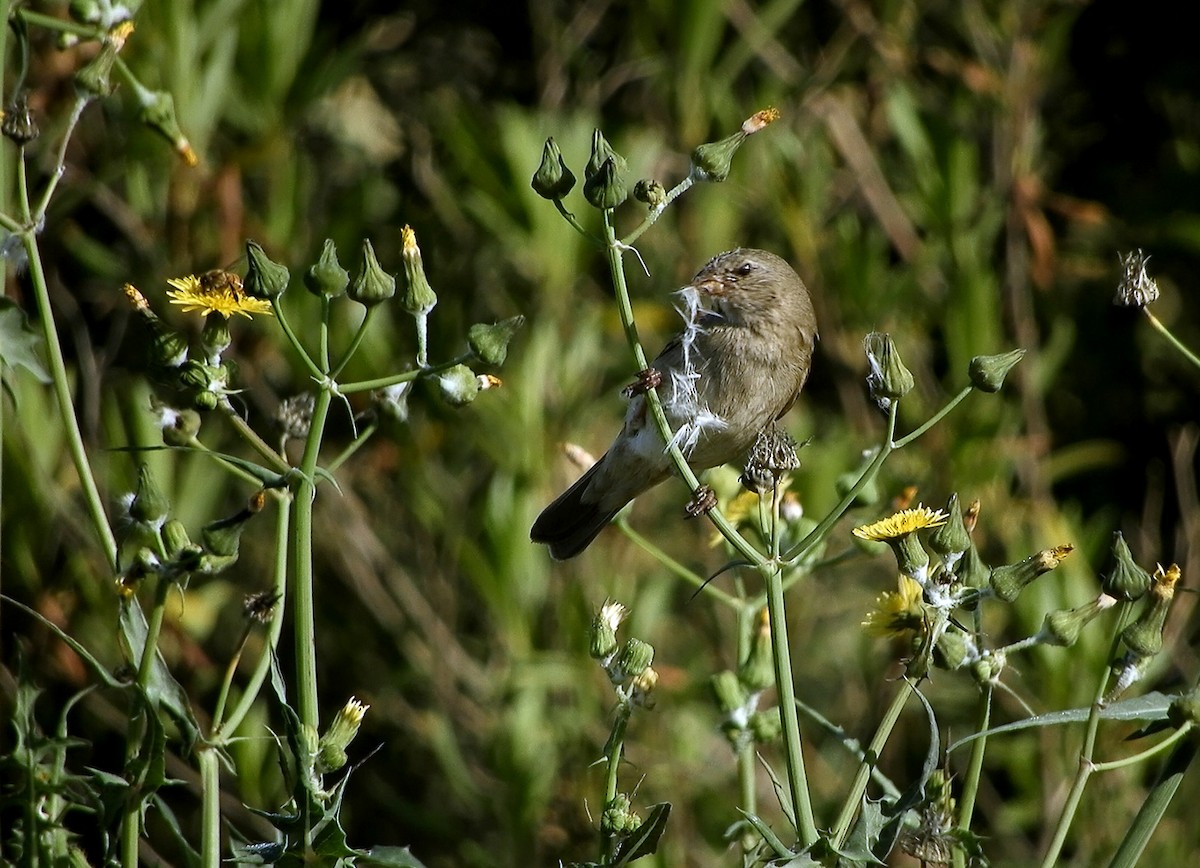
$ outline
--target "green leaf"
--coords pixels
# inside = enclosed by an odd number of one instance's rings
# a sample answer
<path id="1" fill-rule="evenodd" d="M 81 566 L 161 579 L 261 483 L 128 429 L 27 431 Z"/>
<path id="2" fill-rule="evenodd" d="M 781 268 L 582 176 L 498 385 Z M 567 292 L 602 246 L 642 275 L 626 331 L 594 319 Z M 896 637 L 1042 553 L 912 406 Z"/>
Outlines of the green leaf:
<path id="1" fill-rule="evenodd" d="M 671 808 L 671 803 L 659 803 L 650 807 L 648 816 L 638 828 L 620 843 L 614 855 L 613 868 L 617 868 L 644 856 L 655 854 L 669 816 Z"/>
<path id="2" fill-rule="evenodd" d="M 410 848 L 404 847 L 384 846 L 386 847 L 374 847 L 360 855 L 357 861 L 357 865 L 374 866 L 385 866 L 385 868 L 424 868 L 423 863 L 410 853 Z"/>
<path id="3" fill-rule="evenodd" d="M 1124 721 L 1134 720 L 1155 721 L 1166 719 L 1170 705 L 1179 695 L 1167 695 L 1156 691 L 1147 694 L 1104 706 L 1100 712 L 1100 719 Z M 951 752 L 979 738 L 1031 728 L 1086 722 L 1091 712 L 1090 706 L 1038 715 L 967 736 L 951 744 L 947 751 Z"/>
<path id="4" fill-rule="evenodd" d="M 199 737 L 199 725 L 193 714 L 186 693 L 178 682 L 171 674 L 159 651 L 155 649 L 151 670 L 145 690 L 146 697 L 153 709 L 166 711 L 176 723 L 186 747 L 190 750 Z M 140 658 L 148 636 L 148 627 L 143 610 L 136 600 L 122 601 L 120 608 L 120 625 L 131 661 L 136 665 Z"/>
<path id="5" fill-rule="evenodd" d="M 24 368 L 42 383 L 50 383 L 52 379 L 40 357 L 39 349 L 42 342 L 41 336 L 30 327 L 25 312 L 10 299 L 0 298 L 0 374 L 7 368 Z"/>
<path id="6" fill-rule="evenodd" d="M 102 664 L 80 643 L 71 637 L 55 624 L 49 621 L 38 612 L 19 602 L 5 595 L 0 594 L 0 601 L 13 605 L 35 618 L 54 633 L 86 662 L 97 677 L 107 686 L 122 689 L 130 688 L 129 684 L 117 678 Z"/>
<path id="7" fill-rule="evenodd" d="M 882 802 L 863 797 L 859 815 L 851 832 L 842 846 L 836 850 L 840 858 L 838 864 L 859 865 L 886 865 L 872 851 L 887 824 L 888 816 L 885 812 Z"/>
<path id="8" fill-rule="evenodd" d="M 747 821 L 759 834 L 767 846 L 779 857 L 786 857 L 792 852 L 778 837 L 765 821 L 755 814 L 742 811 Z"/>

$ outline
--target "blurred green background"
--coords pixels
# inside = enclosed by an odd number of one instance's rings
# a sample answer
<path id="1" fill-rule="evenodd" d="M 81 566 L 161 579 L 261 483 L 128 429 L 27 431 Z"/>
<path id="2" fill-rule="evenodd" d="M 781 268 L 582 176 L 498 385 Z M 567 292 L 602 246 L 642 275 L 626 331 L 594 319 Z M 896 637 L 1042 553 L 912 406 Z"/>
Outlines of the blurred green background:
<path id="1" fill-rule="evenodd" d="M 1094 596 L 1113 530 L 1123 530 L 1141 564 L 1178 561 L 1192 587 L 1200 553 L 1196 466 L 1199 379 L 1133 311 L 1112 307 L 1120 252 L 1144 247 L 1163 292 L 1154 312 L 1193 347 L 1200 346 L 1200 307 L 1193 286 L 1200 237 L 1200 64 L 1173 3 L 1065 2 L 647 0 L 643 2 L 214 2 L 148 3 L 123 55 L 146 84 L 170 90 L 202 165 L 189 170 L 138 119 L 126 93 L 87 109 L 42 239 L 85 429 L 110 498 L 130 488 L 135 462 L 112 447 L 155 442 L 146 384 L 127 345 L 133 317 L 118 289 L 131 280 L 163 311 L 165 278 L 238 263 L 248 237 L 300 274 L 331 236 L 348 267 L 367 236 L 388 270 L 399 271 L 399 228 L 413 225 L 440 302 L 431 319 L 431 358 L 457 356 L 469 324 L 522 314 L 528 319 L 500 373 L 505 385 L 455 412 L 418 387 L 408 421 L 357 454 L 318 503 L 318 662 L 326 716 L 353 694 L 372 704 L 355 751 L 383 746 L 353 777 L 344 818 L 352 844 L 408 844 L 428 866 L 548 864 L 591 856 L 612 695 L 585 651 L 590 613 L 610 595 L 633 608 L 629 631 L 657 646 L 657 709 L 634 719 L 623 782 L 641 781 L 637 801 L 675 803 L 660 865 L 734 865 L 721 834 L 738 816 L 734 765 L 707 691 L 708 675 L 737 661 L 730 613 L 681 585 L 614 530 L 574 562 L 555 564 L 527 539 L 532 518 L 576 473 L 558 448 L 566 440 L 601 453 L 624 413 L 619 391 L 632 374 L 603 260 L 527 184 L 550 134 L 579 176 L 596 125 L 629 161 L 631 178 L 681 179 L 694 145 L 726 135 L 757 108 L 778 106 L 783 119 L 742 147 L 727 183 L 694 187 L 638 244 L 650 275 L 629 274 L 644 337 L 652 352 L 677 324 L 667 296 L 713 254 L 739 244 L 771 249 L 793 262 L 814 293 L 822 336 L 810 384 L 786 426 L 799 439 L 810 438 L 794 488 L 813 517 L 836 503 L 835 482 L 883 432 L 865 393 L 861 338 L 872 329 L 891 332 L 919 384 L 901 414 L 910 429 L 965 384 L 969 358 L 1021 346 L 1030 352 L 1000 396 L 977 396 L 883 470 L 883 502 L 855 516 L 869 521 L 908 485 L 932 505 L 954 491 L 983 503 L 976 539 L 991 564 L 1069 541 L 1078 553 L 991 626 L 997 643 L 1036 631 L 1044 611 Z M 81 510 L 47 392 L 27 377 L 14 381 L 4 440 L 3 591 L 33 606 L 115 664 L 115 597 Z M 865 740 L 891 690 L 891 650 L 857 628 L 878 592 L 894 586 L 890 561 L 859 559 L 819 574 L 790 594 L 798 694 Z M 1076 765 L 1079 733 L 1065 728 L 994 740 L 977 817 L 993 865 L 1025 865 L 1042 849 Z M 189 591 L 172 609 L 164 650 L 200 710 L 208 707 L 239 630 L 241 596 L 269 581 L 270 522 L 251 528 L 237 568 Z M 1089 643 L 1020 658 L 1005 683 L 1036 711 L 1086 704 L 1106 648 Z M 234 325 L 248 418 L 265 432 L 277 403 L 308 384 L 268 321 Z M 1153 769 L 1094 778 L 1068 851 L 1074 864 L 1096 864 L 1122 835 Z M 10 699 L 19 648 L 54 706 L 88 682 L 82 666 L 46 629 L 3 611 L 3 697 Z M 265 827 L 239 804 L 274 809 L 282 795 L 265 705 L 238 749 L 227 814 L 235 834 L 254 839 Z M 204 462 L 157 453 L 149 458 L 189 528 L 238 508 L 248 491 Z M 633 524 L 702 574 L 723 563 L 703 523 L 679 521 L 684 489 L 672 482 L 637 503 Z M 83 49 L 61 51 L 46 38 L 30 61 L 30 99 L 42 125 L 45 166 Z M 412 365 L 411 321 L 398 309 L 381 319 L 347 377 L 379 376 Z M 97 691 L 74 714 L 75 732 L 93 742 L 78 762 L 119 769 L 122 711 Z M 1195 677 L 1192 594 L 1180 594 L 1154 678 L 1169 689 Z M 819 816 L 829 817 L 853 767 L 836 743 L 812 732 L 809 757 Z M 1200 793 L 1192 780 L 1156 837 L 1147 864 L 1184 864 L 1200 843 L 1185 809 Z M 969 730 L 975 691 L 965 677 L 940 673 L 928 690 L 945 731 Z M 918 771 L 926 748 L 919 709 L 882 764 L 900 782 Z M 194 771 L 181 760 L 171 802 L 186 824 L 196 808 Z M 316 307 L 298 285 L 284 300 L 301 332 L 315 333 Z M 352 437 L 345 413 L 335 416 L 329 454 Z M 998 721 L 1024 715 L 1016 698 L 1000 698 Z M 202 434 L 214 449 L 234 442 L 216 423 Z M 566 205 L 593 225 L 598 217 L 575 192 Z M 1119 752 L 1126 730 L 1110 729 L 1100 751 Z M 10 273 L 6 294 L 26 303 L 23 279 Z M 765 777 L 759 803 L 780 823 Z M 641 216 L 632 201 L 619 216 L 627 229 Z M 849 522 L 833 534 L 833 551 L 847 544 Z M 348 304 L 336 337 L 352 330 Z"/>

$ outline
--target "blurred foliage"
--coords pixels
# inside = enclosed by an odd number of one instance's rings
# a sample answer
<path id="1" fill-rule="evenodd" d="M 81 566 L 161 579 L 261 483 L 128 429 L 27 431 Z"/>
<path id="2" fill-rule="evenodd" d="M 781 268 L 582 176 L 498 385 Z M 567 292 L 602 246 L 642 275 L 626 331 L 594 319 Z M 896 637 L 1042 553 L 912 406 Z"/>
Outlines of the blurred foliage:
<path id="1" fill-rule="evenodd" d="M 1113 0 L 749 2 L 417 3 L 199 1 L 146 4 L 124 56 L 146 83 L 171 91 L 202 164 L 190 170 L 136 121 L 137 107 L 121 94 L 85 114 L 42 242 L 77 381 L 78 407 L 109 493 L 133 486 L 134 462 L 111 447 L 155 442 L 146 389 L 129 357 L 123 281 L 160 293 L 166 277 L 234 264 L 248 236 L 297 271 L 316 259 L 325 236 L 347 251 L 369 236 L 386 269 L 400 270 L 400 226 L 416 227 L 440 302 L 430 350 L 448 358 L 471 323 L 525 315 L 497 391 L 458 413 L 416 394 L 409 420 L 338 471 L 340 493 L 317 503 L 318 637 L 322 707 L 339 708 L 352 692 L 372 705 L 355 749 L 382 748 L 356 772 L 341 815 L 350 839 L 409 845 L 427 866 L 548 864 L 590 853 L 609 700 L 586 655 L 586 623 L 608 595 L 629 604 L 635 629 L 658 647 L 659 705 L 628 733 L 642 801 L 675 804 L 659 864 L 729 865 L 721 833 L 736 818 L 733 764 L 705 690 L 709 675 L 736 660 L 736 627 L 611 530 L 580 560 L 555 565 L 527 537 L 536 512 L 576 471 L 558 455 L 563 440 L 601 451 L 624 413 L 617 392 L 631 374 L 601 259 L 528 187 L 546 136 L 553 135 L 578 175 L 596 124 L 630 161 L 630 178 L 680 179 L 693 146 L 731 131 L 753 109 L 777 104 L 784 118 L 740 152 L 728 182 L 691 191 L 638 246 L 651 277 L 630 275 L 644 336 L 652 347 L 675 328 L 667 295 L 715 252 L 742 244 L 775 250 L 794 262 L 815 295 L 822 337 L 811 383 L 786 425 L 807 446 L 794 488 L 812 516 L 836 502 L 835 481 L 879 435 L 883 423 L 864 396 L 861 336 L 874 328 L 892 333 L 916 377 L 911 424 L 964 385 L 971 355 L 1029 349 L 1005 394 L 969 404 L 884 468 L 886 497 L 914 484 L 925 502 L 940 503 L 951 490 L 984 504 L 977 541 L 991 563 L 1069 541 L 1081 554 L 1021 600 L 1031 623 L 991 624 L 996 634 L 1034 632 L 1042 612 L 1092 597 L 1113 529 L 1123 529 L 1141 563 L 1178 561 L 1189 585 L 1200 568 L 1196 380 L 1130 312 L 1111 307 L 1119 250 L 1145 247 L 1164 292 L 1157 311 L 1190 346 L 1200 345 L 1200 308 L 1186 284 L 1200 246 L 1198 73 L 1175 8 L 1153 0 L 1134 16 Z M 2 588 L 114 663 L 114 592 L 85 525 L 44 388 L 29 376 L 13 378 L 4 437 Z M 803 700 L 866 737 L 884 699 L 887 651 L 854 627 L 894 577 L 881 561 L 857 559 L 791 592 L 797 685 Z M 1063 727 L 994 739 L 976 816 L 993 865 L 1030 864 L 1076 766 L 1078 733 Z M 189 591 L 170 608 L 163 649 L 189 695 L 210 698 L 236 638 L 241 594 L 261 588 L 270 565 L 247 544 L 237 570 Z M 90 681 L 79 659 L 29 617 L 3 610 L 3 704 L 13 708 L 18 649 L 46 693 L 44 731 L 54 731 L 63 702 Z M 235 836 L 262 837 L 264 823 L 239 805 L 274 810 L 284 791 L 262 727 L 267 710 L 247 722 L 225 808 Z M 1088 791 L 1069 851 L 1074 864 L 1094 864 L 1122 834 L 1146 781 L 1117 771 Z M 261 420 L 308 379 L 257 324 L 237 333 L 246 413 Z M 194 527 L 247 495 L 200 458 L 148 457 L 183 520 Z M 670 482 L 635 506 L 633 525 L 703 573 L 721 565 L 702 523 L 679 522 L 683 490 Z M 1037 710 L 1086 705 L 1091 688 L 1052 648 L 1029 658 L 1008 686 Z M 54 118 L 83 57 L 47 42 L 29 59 L 30 102 L 39 118 Z M 120 716 L 100 689 L 71 712 L 90 766 L 120 768 Z M 809 740 L 818 815 L 828 811 L 853 760 L 818 731 Z M 1167 634 L 1176 639 L 1155 674 L 1169 685 L 1194 678 L 1197 662 L 1186 642 L 1194 603 L 1183 594 Z M 1185 864 L 1200 838 L 1177 809 L 1152 841 L 1148 864 Z M 969 729 L 973 690 L 945 676 L 930 687 L 945 726 Z M 412 357 L 412 338 L 398 311 L 394 327 L 373 332 L 361 358 Z M 885 755 L 883 769 L 902 779 L 924 759 L 924 721 L 915 713 L 910 752 Z M 167 771 L 185 783 L 162 794 L 187 828 L 196 773 L 176 759 Z M 996 722 L 1024 714 L 1016 698 L 1003 698 Z M 1083 636 L 1093 672 L 1107 649 Z M 6 294 L 23 303 L 22 279 L 10 273 Z M 1175 807 L 1200 797 L 1191 779 Z"/>

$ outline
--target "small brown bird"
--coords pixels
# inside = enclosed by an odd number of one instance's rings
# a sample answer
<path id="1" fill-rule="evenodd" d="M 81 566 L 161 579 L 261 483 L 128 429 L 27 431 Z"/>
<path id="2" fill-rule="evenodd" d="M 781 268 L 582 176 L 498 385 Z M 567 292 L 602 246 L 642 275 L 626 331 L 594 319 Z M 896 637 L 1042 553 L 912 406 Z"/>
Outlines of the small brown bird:
<path id="1" fill-rule="evenodd" d="M 704 469 L 738 459 L 750 449 L 759 433 L 791 408 L 809 373 L 818 328 L 809 292 L 792 267 L 779 256 L 763 250 L 740 248 L 713 257 L 680 292 L 688 325 L 666 345 L 651 365 L 662 378 L 657 390 L 679 446 L 694 469 Z M 671 462 L 643 396 L 634 390 L 622 429 L 606 454 L 542 512 L 531 529 L 531 540 L 547 544 L 555 560 L 577 556 L 627 503 L 671 474 Z"/>

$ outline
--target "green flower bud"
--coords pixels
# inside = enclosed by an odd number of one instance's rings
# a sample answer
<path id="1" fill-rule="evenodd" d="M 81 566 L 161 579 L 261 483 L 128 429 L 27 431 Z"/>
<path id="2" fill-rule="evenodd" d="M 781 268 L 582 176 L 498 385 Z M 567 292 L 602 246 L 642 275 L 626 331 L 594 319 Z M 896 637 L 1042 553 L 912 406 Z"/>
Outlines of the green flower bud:
<path id="1" fill-rule="evenodd" d="M 376 410 L 382 418 L 401 424 L 407 421 L 409 412 L 408 405 L 408 397 L 412 388 L 412 381 L 408 381 L 383 388 L 372 393 L 372 399 Z"/>
<path id="2" fill-rule="evenodd" d="M 246 249 L 249 265 L 243 284 L 246 294 L 254 298 L 273 299 L 281 295 L 287 288 L 290 278 L 290 272 L 286 267 L 269 259 L 261 246 L 256 242 L 251 240 L 246 242 Z"/>
<path id="3" fill-rule="evenodd" d="M 641 824 L 641 819 L 633 812 L 629 798 L 623 794 L 617 794 L 606 806 L 601 817 L 601 833 L 606 836 L 625 836 L 637 830 Z"/>
<path id="4" fill-rule="evenodd" d="M 96 24 L 100 23 L 103 13 L 99 0 L 71 0 L 68 9 L 71 18 L 76 21 L 87 24 Z"/>
<path id="5" fill-rule="evenodd" d="M 141 122 L 165 139 L 181 159 L 190 167 L 198 165 L 199 159 L 181 128 L 178 121 L 173 96 L 167 91 L 152 91 L 141 89 L 138 94 L 142 102 L 140 117 Z"/>
<path id="6" fill-rule="evenodd" d="M 415 317 L 427 316 L 437 304 L 437 296 L 428 281 L 423 266 L 421 251 L 417 244 L 415 232 L 411 227 L 406 225 L 402 231 L 402 252 L 406 282 L 406 287 L 402 302 L 404 309 Z"/>
<path id="7" fill-rule="evenodd" d="M 0 133 L 22 148 L 36 139 L 40 133 L 38 126 L 29 107 L 26 95 L 22 92 L 15 96 L 0 121 Z"/>
<path id="8" fill-rule="evenodd" d="M 230 345 L 232 341 L 232 337 L 228 319 L 220 316 L 210 316 L 205 318 L 204 326 L 201 336 L 201 349 L 209 364 L 215 366 L 220 364 L 221 356 Z"/>
<path id="9" fill-rule="evenodd" d="M 740 130 L 719 141 L 703 144 L 694 150 L 691 157 L 691 175 L 695 181 L 720 182 L 724 181 L 729 173 L 733 156 L 746 138 L 747 134 Z"/>
<path id="10" fill-rule="evenodd" d="M 260 489 L 248 501 L 246 507 L 232 516 L 209 523 L 201 530 L 201 538 L 204 549 L 210 554 L 220 557 L 237 557 L 241 535 L 250 519 L 263 509 L 266 502 L 266 492 Z"/>
<path id="11" fill-rule="evenodd" d="M 335 298 L 344 294 L 349 281 L 349 274 L 340 264 L 337 257 L 336 247 L 332 239 L 326 239 L 319 261 L 309 268 L 303 278 L 306 288 L 314 295 Z"/>
<path id="12" fill-rule="evenodd" d="M 1162 648 L 1165 623 L 1175 591 L 1175 586 L 1181 575 L 1178 565 L 1173 565 L 1166 569 L 1159 567 L 1152 579 L 1148 594 L 1148 604 L 1136 621 L 1127 626 L 1122 633 L 1122 641 L 1135 657 L 1148 658 L 1157 654 Z"/>
<path id="13" fill-rule="evenodd" d="M 585 199 L 592 205 L 601 210 L 615 208 L 624 202 L 628 194 L 624 180 L 618 169 L 614 159 L 610 157 L 601 166 L 599 170 L 585 181 L 584 188 Z"/>
<path id="14" fill-rule="evenodd" d="M 158 574 L 160 565 L 157 556 L 152 549 L 142 546 L 136 553 L 127 568 L 116 579 L 117 591 L 122 598 L 127 600 L 135 594 L 142 581 L 148 576 Z"/>
<path id="15" fill-rule="evenodd" d="M 436 380 L 442 399 L 452 406 L 457 407 L 465 406 L 473 401 L 480 390 L 480 378 L 469 368 L 462 364 L 456 365 L 437 375 Z"/>
<path id="16" fill-rule="evenodd" d="M 1046 644 L 1069 647 L 1075 644 L 1085 626 L 1102 612 L 1112 607 L 1116 602 L 1115 598 L 1103 593 L 1096 599 L 1075 608 L 1055 611 L 1045 617 L 1040 636 Z"/>
<path id="17" fill-rule="evenodd" d="M 175 410 L 165 407 L 160 413 L 160 419 L 164 443 L 170 446 L 192 446 L 201 426 L 201 418 L 198 413 L 191 409 Z"/>
<path id="18" fill-rule="evenodd" d="M 621 603 L 609 600 L 605 602 L 593 618 L 589 632 L 589 653 L 593 659 L 605 661 L 617 651 L 616 631 L 629 612 Z"/>
<path id="19" fill-rule="evenodd" d="M 710 680 L 710 686 L 719 709 L 724 715 L 732 715 L 740 709 L 744 708 L 748 701 L 748 695 L 736 673 L 729 670 L 724 670 L 712 676 Z"/>
<path id="20" fill-rule="evenodd" d="M 485 364 L 498 366 L 503 364 L 506 358 L 508 345 L 516 331 L 524 325 L 525 317 L 516 316 L 490 325 L 481 323 L 472 326 L 468 332 L 468 343 L 471 350 L 478 360 Z"/>
<path id="21" fill-rule="evenodd" d="M 546 140 L 540 165 L 531 180 L 531 187 L 543 198 L 553 201 L 560 200 L 570 193 L 576 182 L 576 178 L 566 165 L 555 140 L 551 137 Z"/>
<path id="22" fill-rule="evenodd" d="M 370 241 L 364 239 L 359 272 L 351 284 L 347 293 L 350 298 L 369 308 L 388 300 L 394 296 L 396 287 L 396 279 L 383 270 L 379 264 Z"/>
<path id="23" fill-rule="evenodd" d="M 179 382 L 184 390 L 191 394 L 194 406 L 201 410 L 210 410 L 216 407 L 219 402 L 219 392 L 223 392 L 225 384 L 225 374 L 220 368 L 196 359 L 189 359 L 180 367 Z"/>
<path id="24" fill-rule="evenodd" d="M 370 707 L 351 697 L 345 706 L 338 712 L 326 733 L 321 738 L 318 744 L 316 762 L 316 770 L 318 774 L 325 774 L 342 768 L 347 761 L 346 749 L 357 734 L 366 712 Z"/>
<path id="25" fill-rule="evenodd" d="M 585 168 L 585 181 L 591 179 L 598 174 L 606 161 L 612 158 L 614 165 L 614 171 L 622 180 L 627 170 L 627 164 L 624 158 L 613 149 L 599 129 L 595 129 L 592 138 L 592 148 L 589 161 Z"/>
<path id="26" fill-rule="evenodd" d="M 954 670 L 959 668 L 969 661 L 974 655 L 974 649 L 973 644 L 962 630 L 950 626 L 938 637 L 934 651 L 934 663 L 941 668 L 948 670 Z"/>
<path id="27" fill-rule="evenodd" d="M 155 482 L 149 465 L 141 464 L 138 470 L 138 482 L 136 491 L 129 507 L 129 515 L 134 521 L 156 528 L 163 525 L 170 507 L 169 501 Z"/>
<path id="28" fill-rule="evenodd" d="M 625 642 L 618 653 L 616 665 L 619 674 L 628 678 L 634 678 L 650 667 L 653 661 L 654 649 L 650 644 L 634 637 Z"/>
<path id="29" fill-rule="evenodd" d="M 1112 570 L 1103 576 L 1101 583 L 1105 592 L 1119 599 L 1129 601 L 1140 599 L 1151 586 L 1151 577 L 1149 573 L 1136 564 L 1121 531 L 1114 532 L 1112 551 L 1114 563 Z"/>
<path id="30" fill-rule="evenodd" d="M 971 672 L 977 684 L 983 686 L 997 684 L 1006 666 L 1007 658 L 1002 651 L 986 652 L 971 665 Z"/>
<path id="31" fill-rule="evenodd" d="M 782 721 L 778 709 L 756 711 L 750 716 L 748 727 L 755 742 L 761 744 L 771 743 L 777 740 L 782 732 Z"/>
<path id="32" fill-rule="evenodd" d="M 175 557 L 186 548 L 192 545 L 188 534 L 182 522 L 175 518 L 166 522 L 163 528 L 163 538 L 166 550 L 171 557 Z"/>
<path id="33" fill-rule="evenodd" d="M 1051 549 L 1043 550 L 1015 564 L 996 567 L 991 571 L 989 582 L 995 596 L 1005 602 L 1013 602 L 1023 589 L 1038 577 L 1056 568 L 1074 548 L 1072 545 L 1064 545 Z"/>
<path id="34" fill-rule="evenodd" d="M 633 704 L 647 709 L 653 707 L 652 694 L 659 680 L 658 673 L 652 667 L 648 666 L 631 679 L 630 700 Z"/>
<path id="35" fill-rule="evenodd" d="M 112 93 L 113 87 L 110 79 L 111 71 L 117 55 L 117 49 L 112 43 L 106 42 L 97 55 L 76 73 L 74 81 L 77 93 L 84 99 L 89 99 L 108 96 Z"/>
<path id="36" fill-rule="evenodd" d="M 904 397 L 914 386 L 914 377 L 903 363 L 890 335 L 876 332 L 872 332 L 863 340 L 870 370 L 867 381 L 871 396 L 882 409 L 888 409 L 893 401 Z"/>
<path id="37" fill-rule="evenodd" d="M 971 359 L 968 370 L 969 376 L 972 386 L 982 392 L 993 393 L 1000 390 L 1007 375 L 1026 354 L 1025 349 L 1017 349 L 1002 354 L 986 356 L 977 356 Z"/>
<path id="38" fill-rule="evenodd" d="M 157 372 L 165 372 L 179 367 L 187 361 L 189 348 L 187 339 L 184 335 L 168 326 L 159 317 L 151 315 L 146 321 L 151 333 L 149 348 L 149 363 Z"/>
<path id="39" fill-rule="evenodd" d="M 953 569 L 965 551 L 971 547 L 971 540 L 964 525 L 959 500 L 956 492 L 949 497 L 945 510 L 947 517 L 946 522 L 932 531 L 929 537 L 930 548 L 946 560 L 948 568 Z"/>
<path id="40" fill-rule="evenodd" d="M 748 653 L 738 670 L 738 677 L 744 687 L 752 693 L 763 690 L 774 684 L 775 676 L 768 610 L 764 607 L 760 611 L 750 640 Z"/>
<path id="41" fill-rule="evenodd" d="M 634 198 L 648 205 L 652 208 L 658 208 L 665 204 L 667 192 L 664 186 L 656 180 L 648 179 L 642 179 L 635 184 L 633 192 Z"/>
<path id="42" fill-rule="evenodd" d="M 957 576 L 962 585 L 969 588 L 981 589 L 987 586 L 991 573 L 990 567 L 982 561 L 977 549 L 973 543 L 963 552 L 961 559 L 957 565 Z"/>

